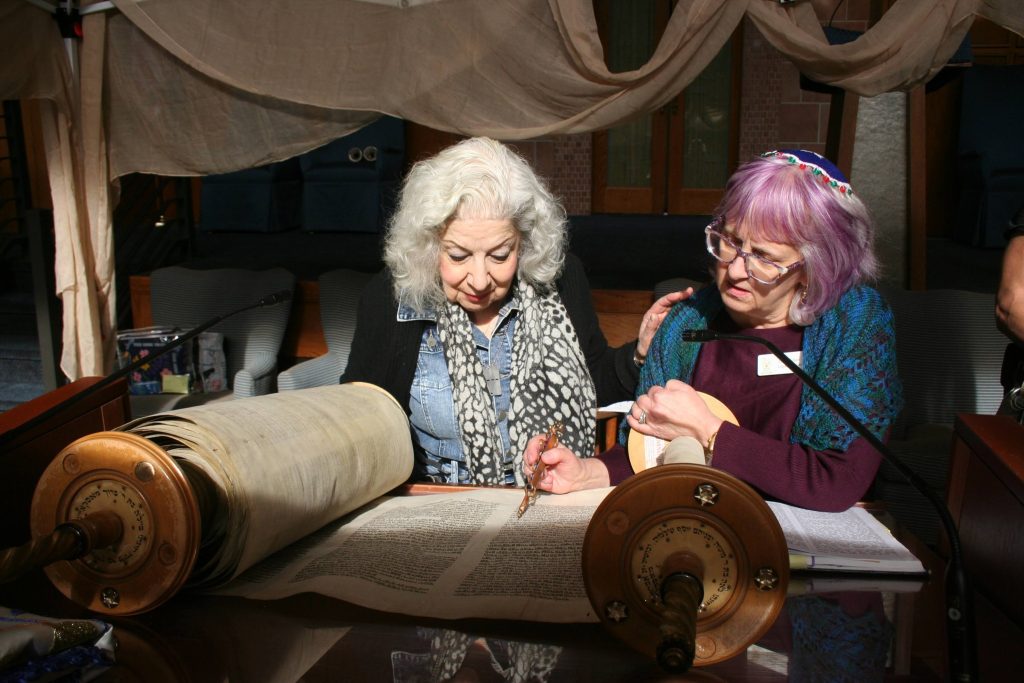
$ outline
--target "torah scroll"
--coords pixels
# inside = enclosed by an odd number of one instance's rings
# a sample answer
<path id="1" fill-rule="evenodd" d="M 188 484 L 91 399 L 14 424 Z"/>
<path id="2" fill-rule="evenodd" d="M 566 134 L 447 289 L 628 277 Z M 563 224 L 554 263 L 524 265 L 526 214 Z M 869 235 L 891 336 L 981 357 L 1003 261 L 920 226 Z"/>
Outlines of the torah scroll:
<path id="1" fill-rule="evenodd" d="M 200 552 L 189 582 L 198 587 L 222 584 L 267 556 L 405 482 L 411 474 L 413 462 L 409 425 L 404 411 L 389 394 L 371 385 L 358 383 L 315 388 L 210 404 L 144 417 L 123 425 L 122 430 L 146 439 L 164 449 L 186 473 L 204 512 Z"/>
<path id="2" fill-rule="evenodd" d="M 370 385 L 348 384 L 256 397 L 157 414 L 128 423 L 117 431 L 91 434 L 64 448 L 44 475 L 33 504 L 33 528 L 41 535 L 66 520 L 113 512 L 123 521 L 124 535 L 112 546 L 100 548 L 78 562 L 52 564 L 46 571 L 59 590 L 94 611 L 128 615 L 156 608 L 183 588 L 268 599 L 310 591 L 380 610 L 444 618 L 482 617 L 571 622 L 596 620 L 583 586 L 580 555 L 589 520 L 607 489 L 544 497 L 522 520 L 516 513 L 523 494 L 518 488 L 463 490 L 427 495 L 385 495 L 409 479 L 413 465 L 411 433 L 404 410 L 385 392 Z"/>

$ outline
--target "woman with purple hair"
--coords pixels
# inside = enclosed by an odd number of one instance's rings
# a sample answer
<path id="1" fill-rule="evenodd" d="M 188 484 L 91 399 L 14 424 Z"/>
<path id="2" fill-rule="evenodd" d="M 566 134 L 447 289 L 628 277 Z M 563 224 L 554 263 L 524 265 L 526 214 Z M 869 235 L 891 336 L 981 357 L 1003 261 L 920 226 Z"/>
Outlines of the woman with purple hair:
<path id="1" fill-rule="evenodd" d="M 722 202 L 706 232 L 708 250 L 713 257 L 713 283 L 673 308 L 656 334 L 643 365 L 635 402 L 625 420 L 632 430 L 669 441 L 686 436 L 702 445 L 706 463 L 743 479 L 766 496 L 806 508 L 833 511 L 845 509 L 863 497 L 874 479 L 881 457 L 872 446 L 759 344 L 727 339 L 704 345 L 683 340 L 683 331 L 704 329 L 761 337 L 782 349 L 880 438 L 884 438 L 902 406 L 902 387 L 897 373 L 892 313 L 880 293 L 866 284 L 874 279 L 879 268 L 873 252 L 873 225 L 866 208 L 838 169 L 822 156 L 803 150 L 771 151 L 740 167 L 728 182 Z M 542 441 L 531 439 L 523 460 L 529 474 L 540 456 L 548 466 L 539 488 L 557 493 L 616 484 L 633 473 L 622 444 L 595 458 L 580 459 L 563 447 L 540 453 Z M 710 410 L 697 391 L 720 399 L 738 419 L 739 426 L 725 421 Z"/>

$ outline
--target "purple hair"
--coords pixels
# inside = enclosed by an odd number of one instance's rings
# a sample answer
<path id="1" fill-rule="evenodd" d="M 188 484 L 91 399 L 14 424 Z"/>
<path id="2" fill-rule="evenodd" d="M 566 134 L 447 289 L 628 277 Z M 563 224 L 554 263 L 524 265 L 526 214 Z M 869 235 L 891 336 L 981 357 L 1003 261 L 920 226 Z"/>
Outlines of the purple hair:
<path id="1" fill-rule="evenodd" d="M 734 226 L 744 225 L 750 238 L 792 245 L 799 251 L 803 259 L 808 281 L 806 297 L 795 296 L 789 315 L 796 324 L 808 325 L 824 312 L 836 304 L 843 293 L 856 285 L 876 279 L 879 267 L 873 251 L 874 224 L 864 204 L 853 194 L 819 182 L 814 165 L 795 163 L 781 155 L 771 153 L 743 164 L 728 180 L 724 196 L 716 211 Z"/>

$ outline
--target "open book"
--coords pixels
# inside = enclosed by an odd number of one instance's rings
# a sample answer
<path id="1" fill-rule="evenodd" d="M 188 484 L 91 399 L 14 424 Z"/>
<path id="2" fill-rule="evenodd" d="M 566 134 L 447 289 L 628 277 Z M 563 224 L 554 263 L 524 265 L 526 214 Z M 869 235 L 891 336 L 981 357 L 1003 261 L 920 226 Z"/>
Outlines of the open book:
<path id="1" fill-rule="evenodd" d="M 784 531 L 790 554 L 791 570 L 809 569 L 827 571 L 924 574 L 925 570 L 921 562 L 891 534 L 890 530 L 864 508 L 853 507 L 843 512 L 832 513 L 807 510 L 776 502 L 768 502 Z"/>
<path id="2" fill-rule="evenodd" d="M 310 591 L 378 610 L 441 618 L 483 617 L 553 622 L 597 621 L 585 593 L 582 575 L 582 546 L 589 520 L 608 490 L 585 491 L 571 496 L 543 496 L 521 520 L 517 515 L 523 489 L 465 489 L 430 495 L 386 496 L 410 477 L 413 461 L 410 429 L 404 410 L 384 390 L 368 385 L 346 384 L 265 395 L 158 414 L 130 422 L 121 429 L 162 448 L 186 474 L 203 510 L 201 546 L 188 583 L 192 589 L 271 599 Z"/>
<path id="3" fill-rule="evenodd" d="M 548 622 L 583 622 L 597 619 L 585 593 L 582 572 L 582 544 L 592 515 L 611 488 L 560 495 L 543 495 L 521 520 L 515 513 L 523 493 L 515 489 L 483 489 L 400 497 L 383 497 L 254 567 L 217 592 L 273 600 L 302 592 L 320 593 L 375 609 L 442 618 L 486 617 Z M 872 586 L 889 572 L 923 573 L 923 565 L 864 509 L 854 508 L 842 513 L 821 513 L 770 503 L 786 534 L 792 569 L 839 571 L 874 572 Z M 869 590 L 864 587 L 836 585 L 831 590 Z M 813 591 L 826 590 L 822 585 L 815 585 Z M 916 590 L 916 584 L 900 590 Z"/>

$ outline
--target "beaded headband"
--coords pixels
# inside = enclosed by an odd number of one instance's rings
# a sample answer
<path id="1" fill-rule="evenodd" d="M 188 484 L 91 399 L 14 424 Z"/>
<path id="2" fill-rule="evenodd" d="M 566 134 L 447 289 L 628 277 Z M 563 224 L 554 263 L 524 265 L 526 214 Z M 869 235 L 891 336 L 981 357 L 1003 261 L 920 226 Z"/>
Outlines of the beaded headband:
<path id="1" fill-rule="evenodd" d="M 767 158 L 781 158 L 803 170 L 809 171 L 813 178 L 828 187 L 835 189 L 842 196 L 853 196 L 853 189 L 840 170 L 826 158 L 814 152 L 806 150 L 777 150 L 763 153 L 760 157 Z"/>

